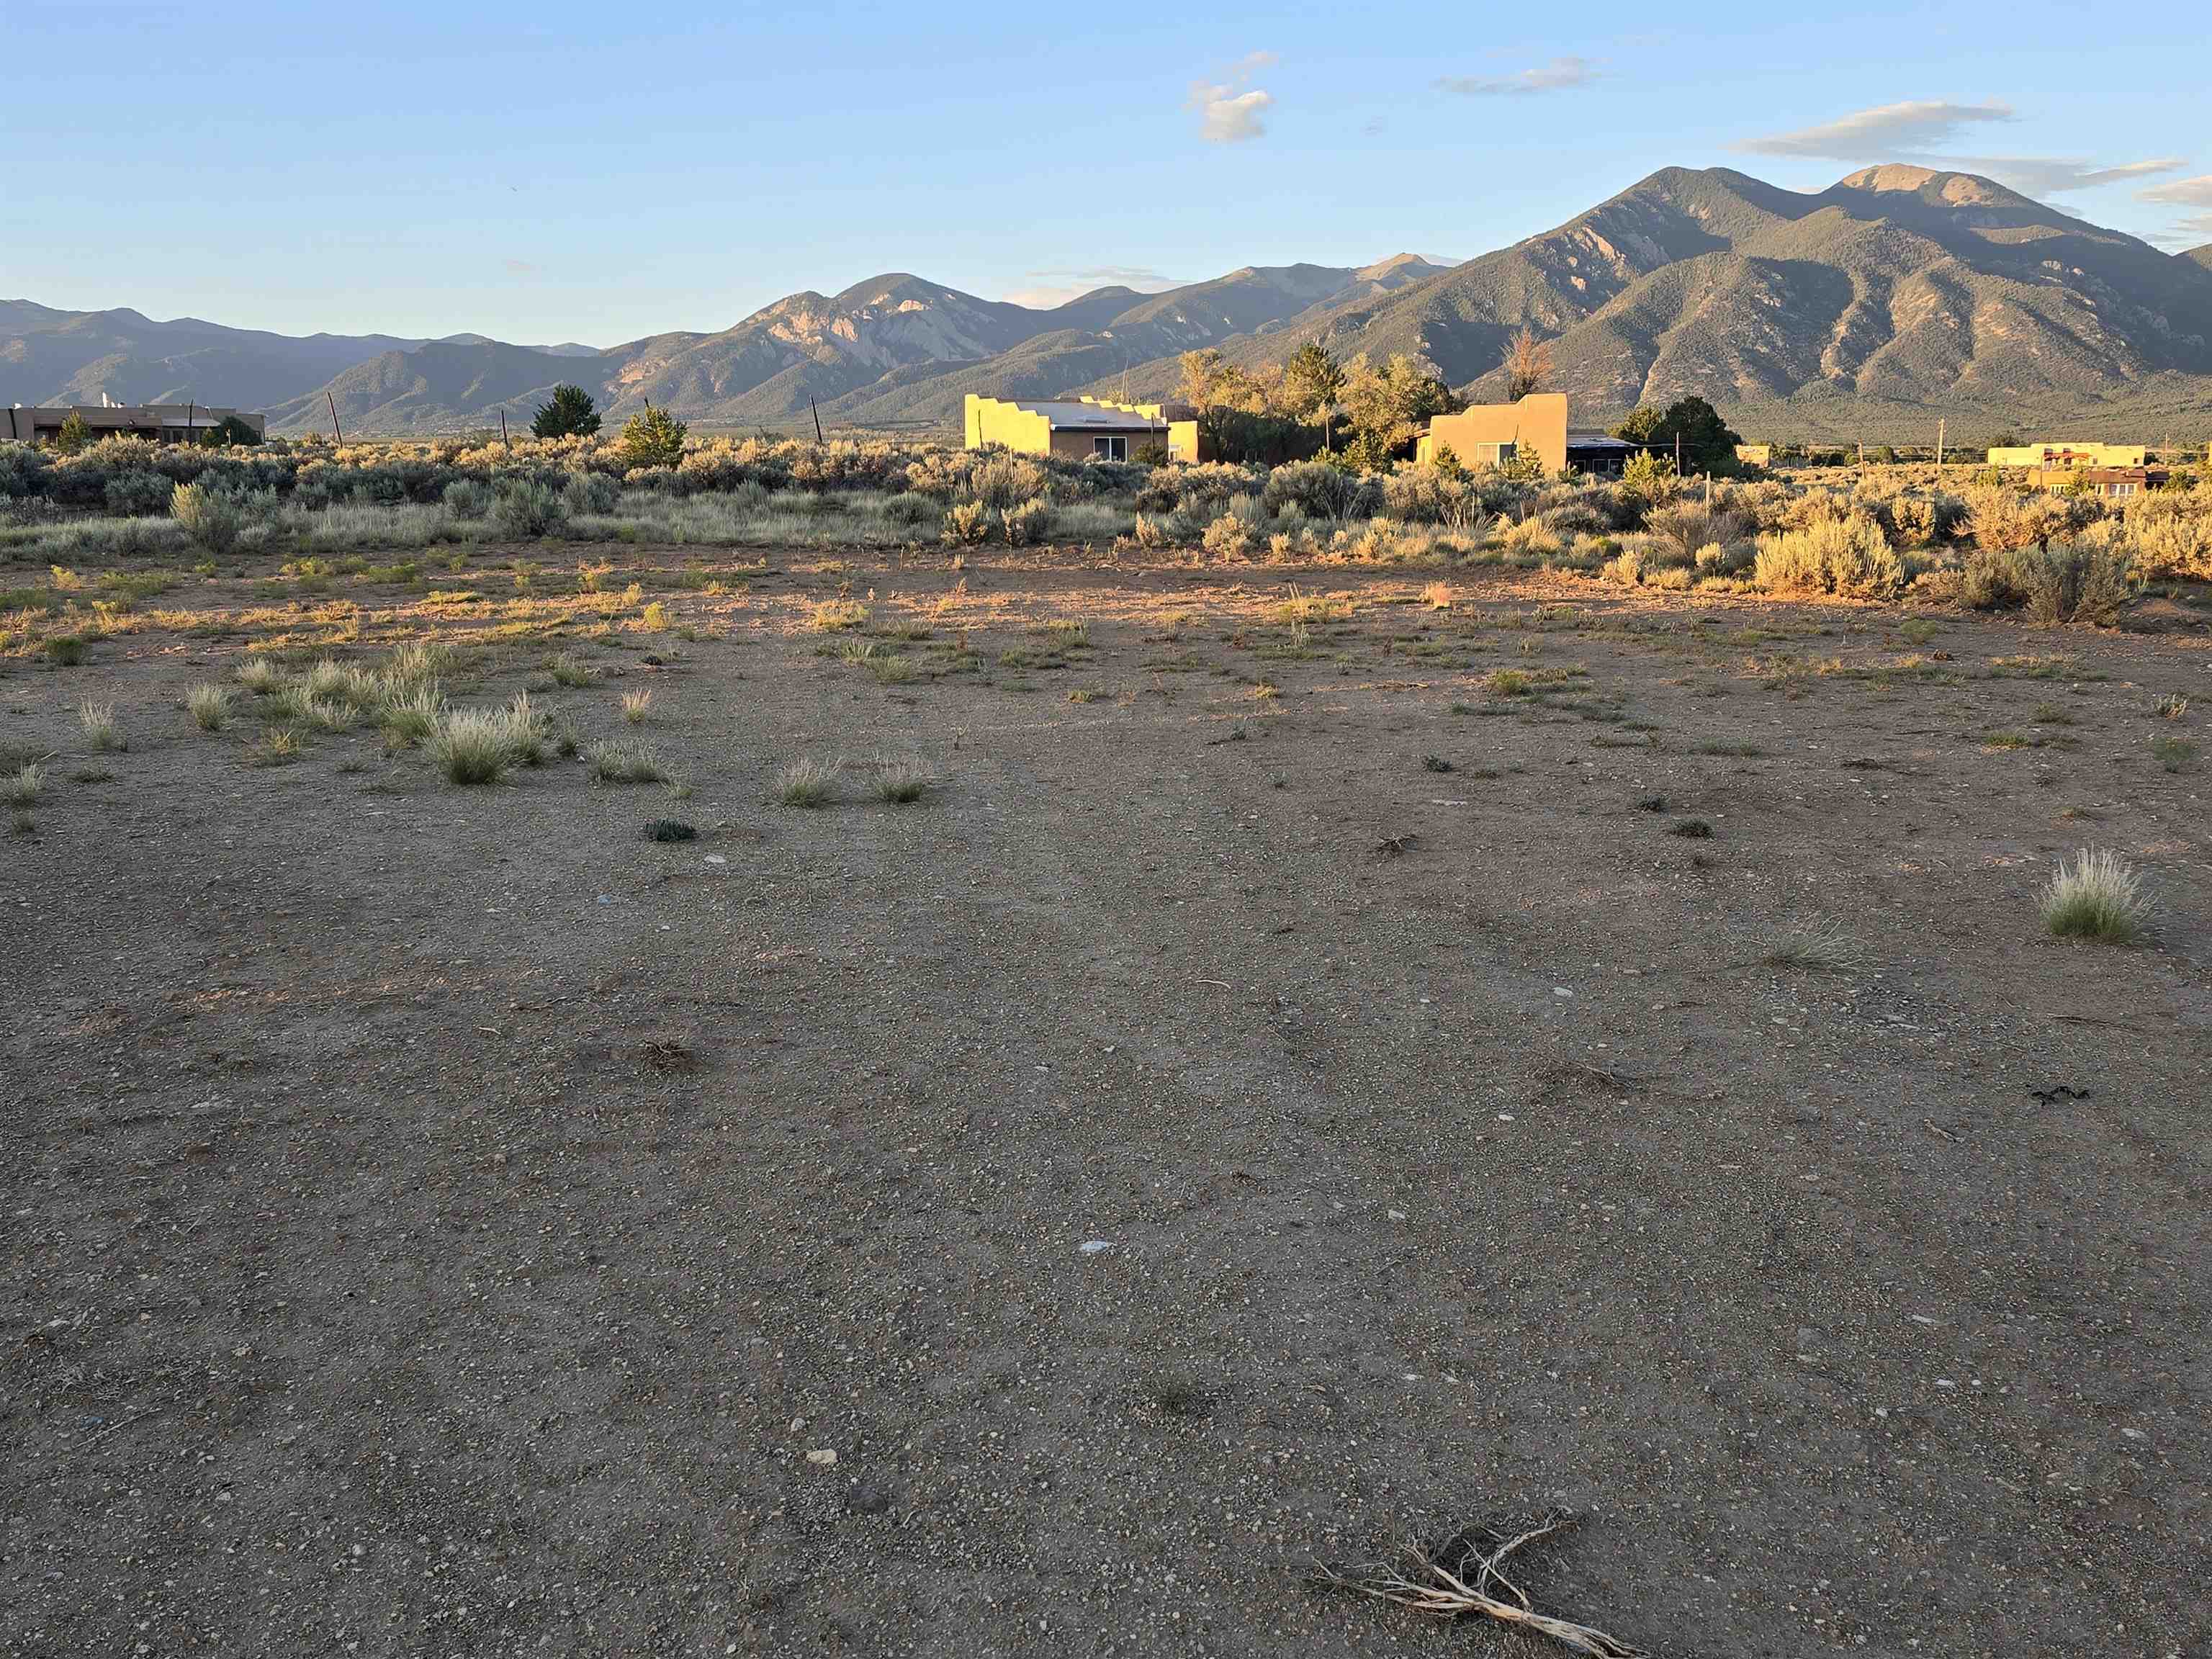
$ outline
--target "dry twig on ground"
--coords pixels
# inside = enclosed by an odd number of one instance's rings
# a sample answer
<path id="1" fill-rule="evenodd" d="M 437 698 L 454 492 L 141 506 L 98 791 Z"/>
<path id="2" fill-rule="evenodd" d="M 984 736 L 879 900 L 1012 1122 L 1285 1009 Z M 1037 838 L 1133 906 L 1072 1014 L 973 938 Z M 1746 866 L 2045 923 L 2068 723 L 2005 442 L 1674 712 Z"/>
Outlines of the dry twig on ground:
<path id="1" fill-rule="evenodd" d="M 1319 1581 L 1446 1620 L 1473 1613 L 1551 1638 L 1572 1651 L 1601 1659 L 1643 1659 L 1645 1651 L 1597 1629 L 1536 1611 L 1528 1595 L 1506 1575 L 1505 1565 L 1516 1551 L 1572 1526 L 1573 1516 L 1558 1512 L 1504 1538 L 1481 1528 L 1468 1528 L 1433 1549 L 1417 1545 L 1406 1547 L 1397 1560 L 1318 1568 Z"/>

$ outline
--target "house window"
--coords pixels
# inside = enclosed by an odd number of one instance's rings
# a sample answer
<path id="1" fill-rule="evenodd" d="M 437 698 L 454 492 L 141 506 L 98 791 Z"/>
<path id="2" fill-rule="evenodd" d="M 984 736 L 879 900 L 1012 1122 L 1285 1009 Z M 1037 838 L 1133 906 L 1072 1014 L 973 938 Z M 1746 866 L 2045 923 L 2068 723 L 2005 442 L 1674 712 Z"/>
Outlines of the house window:
<path id="1" fill-rule="evenodd" d="M 1516 445 L 1511 441 L 1477 443 L 1474 447 L 1475 465 L 1479 467 L 1500 467 L 1514 459 L 1516 453 Z"/>
<path id="2" fill-rule="evenodd" d="M 1127 439 L 1124 436 L 1094 436 L 1093 457 L 1117 461 L 1126 461 L 1127 458 Z"/>

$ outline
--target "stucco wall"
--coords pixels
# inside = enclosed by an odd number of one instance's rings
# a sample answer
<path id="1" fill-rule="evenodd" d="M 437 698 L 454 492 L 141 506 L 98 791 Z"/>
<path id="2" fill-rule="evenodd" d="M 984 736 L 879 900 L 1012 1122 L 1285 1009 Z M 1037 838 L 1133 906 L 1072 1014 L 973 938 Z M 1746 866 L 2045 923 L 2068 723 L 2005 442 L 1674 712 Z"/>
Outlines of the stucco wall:
<path id="1" fill-rule="evenodd" d="M 1512 442 L 1519 454 L 1533 449 L 1547 474 L 1556 474 L 1566 467 L 1568 401 L 1564 393 L 1533 393 L 1515 404 L 1474 406 L 1460 414 L 1434 417 L 1419 446 L 1419 459 L 1432 461 L 1439 447 L 1449 447 L 1463 465 L 1476 466 L 1479 445 Z"/>

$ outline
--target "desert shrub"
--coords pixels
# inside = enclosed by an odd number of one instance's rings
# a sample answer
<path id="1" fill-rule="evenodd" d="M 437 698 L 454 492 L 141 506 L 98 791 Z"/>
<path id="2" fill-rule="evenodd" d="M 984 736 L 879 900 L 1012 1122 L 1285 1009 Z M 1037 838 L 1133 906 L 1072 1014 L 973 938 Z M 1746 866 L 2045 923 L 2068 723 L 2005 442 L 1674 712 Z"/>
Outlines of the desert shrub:
<path id="1" fill-rule="evenodd" d="M 566 498 L 546 483 L 533 479 L 514 479 L 499 485 L 490 516 L 503 533 L 517 538 L 532 539 L 553 534 L 564 526 L 569 514 Z"/>
<path id="2" fill-rule="evenodd" d="M 212 553 L 226 553 L 236 544 L 240 528 L 240 516 L 234 501 L 204 483 L 178 483 L 171 490 L 170 509 L 172 516 L 197 544 Z"/>
<path id="3" fill-rule="evenodd" d="M 110 513 L 129 515 L 158 514 L 172 505 L 173 485 L 165 476 L 154 471 L 129 471 L 107 479 L 103 490 L 104 505 Z"/>
<path id="4" fill-rule="evenodd" d="M 458 520 L 474 520 L 484 518 L 494 501 L 495 492 L 489 484 L 475 479 L 459 478 L 447 484 L 443 491 L 442 501 L 450 514 Z"/>
<path id="5" fill-rule="evenodd" d="M 2082 848 L 2071 867 L 2063 860 L 2039 897 L 2039 909 L 2043 924 L 2054 936 L 2121 944 L 2131 943 L 2141 936 L 2150 920 L 2151 906 L 2138 875 L 2125 860 L 2109 850 Z"/>
<path id="6" fill-rule="evenodd" d="M 622 491 L 617 481 L 604 474 L 581 471 L 571 473 L 562 486 L 562 497 L 566 514 L 571 518 L 611 514 L 618 507 Z"/>
<path id="7" fill-rule="evenodd" d="M 1699 549 L 1710 544 L 1725 545 L 1746 540 L 1753 532 L 1750 519 L 1727 509 L 1689 501 L 1680 501 L 1656 508 L 1647 515 L 1644 530 L 1654 538 L 1661 568 L 1692 568 Z"/>
<path id="8" fill-rule="evenodd" d="M 1960 599 L 1972 607 L 1984 609 L 2024 605 L 2033 621 L 2047 624 L 2074 623 L 2106 627 L 2117 623 L 2140 589 L 2127 550 L 2060 542 L 2000 551 L 1977 549 L 1969 554 L 1962 572 Z"/>
<path id="9" fill-rule="evenodd" d="M 800 757 L 784 768 L 770 783 L 770 799 L 779 805 L 812 809 L 830 803 L 839 775 L 839 768 L 821 763 L 810 757 Z"/>
<path id="10" fill-rule="evenodd" d="M 1965 523 L 1966 505 L 1956 497 L 1947 495 L 1902 495 L 1889 504 L 1890 521 L 1897 541 L 1905 548 L 1931 547 L 1954 536 Z"/>
<path id="11" fill-rule="evenodd" d="M 1624 465 L 1620 484 L 1624 490 L 1654 506 L 1673 500 L 1680 488 L 1671 458 L 1655 452 L 1644 451 L 1632 456 Z"/>
<path id="12" fill-rule="evenodd" d="M 1233 513 L 1224 512 L 1206 526 L 1202 536 L 1202 548 L 1209 556 L 1222 558 L 1239 557 L 1248 553 L 1253 544 L 1253 532 L 1248 520 Z"/>
<path id="13" fill-rule="evenodd" d="M 969 480 L 968 489 L 970 499 L 999 512 L 1044 495 L 1051 487 L 1051 480 L 1044 468 L 1033 459 L 1009 455 L 993 455 L 975 469 Z"/>
<path id="14" fill-rule="evenodd" d="M 1784 531 L 1760 538 L 1753 568 L 1755 585 L 1769 592 L 1827 592 L 1856 597 L 1879 597 L 1894 594 L 1903 585 L 1904 566 L 1872 518 L 1856 513 L 1847 518 L 1819 520 L 1805 529 Z"/>
<path id="15" fill-rule="evenodd" d="M 1971 488 L 1966 497 L 1966 526 L 1976 546 L 1985 552 L 2004 553 L 2032 545 L 2047 539 L 2066 519 L 2067 507 L 2046 495 L 2027 495 L 2008 485 L 1983 486 Z"/>
<path id="16" fill-rule="evenodd" d="M 1559 535 L 1540 518 L 1530 517 L 1506 526 L 1498 538 L 1498 544 L 1510 553 L 1528 557 L 1539 557 L 1555 555 L 1562 551 L 1565 544 Z"/>
<path id="17" fill-rule="evenodd" d="M 52 465 L 44 453 L 27 442 L 0 442 L 0 498 L 22 500 L 45 494 L 45 485 Z"/>
<path id="18" fill-rule="evenodd" d="M 2212 498 L 2203 491 L 2162 490 L 2143 496 L 2128 507 L 2124 521 L 2124 539 L 2135 556 L 2136 567 L 2149 580 L 2212 580 Z"/>
<path id="19" fill-rule="evenodd" d="M 902 492 L 888 498 L 883 507 L 883 516 L 890 524 L 910 530 L 917 530 L 939 519 L 939 510 L 936 503 L 926 495 Z"/>
<path id="20" fill-rule="evenodd" d="M 1032 498 L 1018 505 L 1006 508 L 1001 516 L 1001 528 L 1009 547 L 1020 547 L 1042 542 L 1049 537 L 1054 514 L 1050 503 L 1041 498 Z"/>
<path id="21" fill-rule="evenodd" d="M 1644 573 L 1642 552 L 1638 549 L 1625 548 L 1602 566 L 1601 574 L 1605 580 L 1624 586 L 1636 586 L 1643 580 Z"/>
<path id="22" fill-rule="evenodd" d="M 1324 461 L 1291 463 L 1272 470 L 1262 488 L 1261 500 L 1269 514 L 1280 514 L 1285 508 L 1294 508 L 1306 516 L 1340 523 L 1352 518 L 1369 515 L 1383 506 L 1386 485 Z"/>
<path id="23" fill-rule="evenodd" d="M 979 501 L 956 503 L 945 513 L 940 532 L 941 540 L 949 544 L 975 544 L 984 540 L 991 531 L 994 515 L 992 509 L 986 504 Z"/>
<path id="24" fill-rule="evenodd" d="M 212 732 L 222 730 L 231 714 L 231 694 L 227 687 L 210 682 L 200 682 L 190 687 L 186 692 L 185 705 L 196 725 L 203 730 Z"/>

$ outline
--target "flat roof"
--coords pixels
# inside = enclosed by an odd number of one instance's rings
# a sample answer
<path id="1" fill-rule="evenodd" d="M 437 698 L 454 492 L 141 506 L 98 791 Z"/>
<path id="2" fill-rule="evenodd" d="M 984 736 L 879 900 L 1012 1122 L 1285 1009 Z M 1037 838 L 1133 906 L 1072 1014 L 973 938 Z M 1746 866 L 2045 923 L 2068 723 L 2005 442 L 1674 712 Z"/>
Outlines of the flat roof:
<path id="1" fill-rule="evenodd" d="M 1083 428 L 1146 431 L 1164 429 L 1168 423 L 1128 410 L 1066 400 L 1035 400 L 1017 398 L 1004 400 L 1026 411 L 1044 416 L 1054 428 Z"/>

